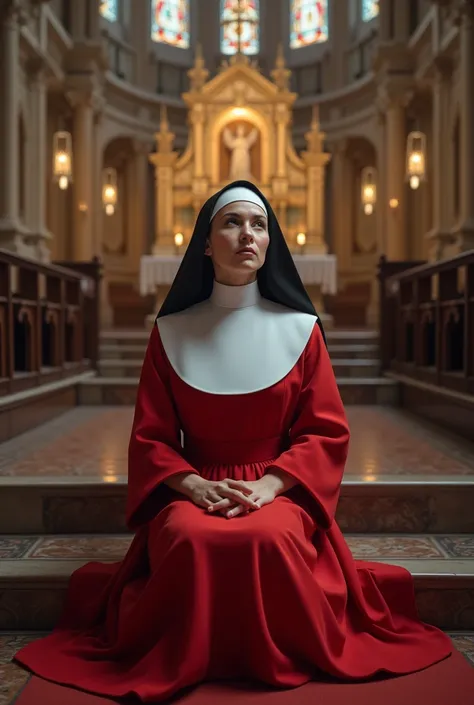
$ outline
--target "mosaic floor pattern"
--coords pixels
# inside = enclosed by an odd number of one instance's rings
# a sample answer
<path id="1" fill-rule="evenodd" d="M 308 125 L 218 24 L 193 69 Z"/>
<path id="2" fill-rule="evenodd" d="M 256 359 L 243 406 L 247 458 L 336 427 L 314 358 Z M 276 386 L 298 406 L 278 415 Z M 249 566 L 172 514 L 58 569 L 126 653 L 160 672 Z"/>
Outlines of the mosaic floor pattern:
<path id="1" fill-rule="evenodd" d="M 109 561 L 120 560 L 127 550 L 132 540 L 130 536 L 119 535 L 23 536 L 0 536 L 0 560 L 35 560 L 39 559 L 60 560 L 96 560 Z M 416 559 L 420 561 L 431 559 L 445 560 L 456 559 L 474 559 L 474 535 L 371 535 L 346 535 L 347 542 L 354 556 L 363 560 L 377 560 Z"/>
<path id="2" fill-rule="evenodd" d="M 76 476 L 100 478 L 106 481 L 108 476 L 123 477 L 127 475 L 127 452 L 133 411 L 132 407 L 78 407 L 59 418 L 7 442 L 0 447 L 0 477 L 53 477 Z M 351 433 L 351 443 L 345 476 L 358 475 L 370 482 L 389 476 L 417 475 L 436 479 L 457 476 L 467 479 L 474 475 L 474 445 L 460 440 L 398 410 L 387 407 L 347 407 Z"/>

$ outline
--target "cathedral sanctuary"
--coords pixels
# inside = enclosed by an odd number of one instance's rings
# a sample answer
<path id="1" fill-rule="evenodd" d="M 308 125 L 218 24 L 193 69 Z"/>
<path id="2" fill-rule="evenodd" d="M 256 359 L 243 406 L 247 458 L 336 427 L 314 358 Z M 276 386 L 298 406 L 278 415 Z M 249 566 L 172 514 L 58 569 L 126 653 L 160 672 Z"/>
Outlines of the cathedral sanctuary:
<path id="1" fill-rule="evenodd" d="M 129 442 L 142 366 L 155 321 L 186 256 L 200 211 L 209 198 L 236 180 L 253 183 L 273 209 L 300 280 L 324 328 L 327 350 L 352 435 L 335 517 L 354 559 L 402 567 L 411 574 L 419 619 L 447 634 L 466 665 L 458 680 L 473 691 L 456 693 L 452 705 L 474 703 L 474 377 L 474 0 L 0 0 L 0 705 L 76 704 L 72 691 L 47 690 L 13 658 L 18 651 L 54 630 L 62 612 L 71 575 L 90 562 L 120 562 L 135 536 L 125 520 L 129 473 Z M 424 674 L 431 703 L 440 683 Z M 280 703 L 306 705 L 294 692 Z M 117 702 L 78 698 L 77 705 Z M 184 703 L 212 703 L 212 695 Z"/>

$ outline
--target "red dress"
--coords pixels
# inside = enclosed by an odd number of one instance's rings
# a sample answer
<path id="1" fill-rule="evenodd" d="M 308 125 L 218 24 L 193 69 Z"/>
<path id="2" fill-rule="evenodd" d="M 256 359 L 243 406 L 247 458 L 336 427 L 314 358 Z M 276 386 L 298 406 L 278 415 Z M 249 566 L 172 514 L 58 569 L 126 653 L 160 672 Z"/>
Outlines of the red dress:
<path id="1" fill-rule="evenodd" d="M 427 667 L 451 654 L 451 642 L 443 632 L 418 620 L 411 575 L 403 568 L 354 560 L 334 518 L 348 448 L 349 432 L 332 368 L 318 325 L 294 368 L 279 382 L 262 391 L 238 395 L 214 395 L 194 389 L 177 376 L 166 357 L 156 325 L 153 330 L 143 366 L 130 445 L 127 525 L 137 533 L 123 562 L 107 565 L 91 562 L 72 575 L 63 616 L 53 634 L 22 649 L 15 658 L 45 679 L 114 697 L 136 693 L 143 702 L 159 701 L 192 684 L 213 679 L 256 679 L 278 687 L 294 687 L 306 683 L 321 671 L 344 680 L 367 678 L 377 673 L 405 674 Z M 274 465 L 297 479 L 299 485 L 259 510 L 230 520 L 220 515 L 212 515 L 162 484 L 167 477 L 182 471 L 197 472 L 208 479 L 258 479 Z M 185 437 L 184 450 L 179 439 L 181 428 Z"/>

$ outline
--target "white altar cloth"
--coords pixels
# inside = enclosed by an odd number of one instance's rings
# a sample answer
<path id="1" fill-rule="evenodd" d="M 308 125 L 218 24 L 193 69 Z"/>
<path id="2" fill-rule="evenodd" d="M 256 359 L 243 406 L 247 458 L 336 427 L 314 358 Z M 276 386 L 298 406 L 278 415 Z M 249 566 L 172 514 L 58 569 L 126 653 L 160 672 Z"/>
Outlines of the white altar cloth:
<path id="1" fill-rule="evenodd" d="M 337 291 L 337 260 L 335 255 L 323 254 L 294 254 L 293 258 L 297 269 L 304 285 L 319 285 L 323 294 L 335 295 Z M 182 256 L 174 255 L 143 255 L 140 261 L 140 294 L 144 296 L 156 293 L 156 289 L 158 285 L 166 286 L 172 284 L 182 260 Z"/>

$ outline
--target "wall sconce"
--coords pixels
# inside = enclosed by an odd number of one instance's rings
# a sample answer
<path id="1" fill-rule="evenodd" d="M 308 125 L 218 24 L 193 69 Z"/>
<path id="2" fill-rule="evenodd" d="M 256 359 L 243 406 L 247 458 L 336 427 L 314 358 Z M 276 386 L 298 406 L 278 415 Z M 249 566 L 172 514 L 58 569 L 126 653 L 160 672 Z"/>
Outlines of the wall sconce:
<path id="1" fill-rule="evenodd" d="M 103 172 L 102 200 L 105 211 L 108 216 L 114 215 L 118 199 L 117 176 L 117 171 L 113 168 L 106 168 Z"/>
<path id="2" fill-rule="evenodd" d="M 426 179 L 426 136 L 421 132 L 416 131 L 409 133 L 407 139 L 406 173 L 406 177 L 409 182 L 411 188 L 415 190 L 419 188 L 421 182 Z"/>
<path id="3" fill-rule="evenodd" d="M 361 173 L 361 200 L 365 215 L 372 215 L 377 199 L 377 189 L 376 178 L 377 174 L 374 167 L 365 167 Z"/>
<path id="4" fill-rule="evenodd" d="M 174 236 L 175 251 L 178 256 L 184 243 L 184 237 L 183 233 L 179 232 L 177 232 Z"/>
<path id="5" fill-rule="evenodd" d="M 81 213 L 86 214 L 88 210 L 88 204 L 82 201 L 78 204 L 78 208 Z"/>
<path id="6" fill-rule="evenodd" d="M 391 198 L 389 201 L 389 206 L 392 210 L 396 210 L 398 208 L 399 204 L 399 200 L 396 198 Z"/>
<path id="7" fill-rule="evenodd" d="M 70 133 L 66 131 L 56 131 L 53 136 L 53 176 L 54 180 L 59 186 L 60 190 L 66 190 L 70 182 L 72 182 L 72 138 Z"/>
<path id="8" fill-rule="evenodd" d="M 300 253 L 303 254 L 304 252 L 305 247 L 306 243 L 306 234 L 303 232 L 299 232 L 296 237 L 296 242 L 300 250 Z"/>

